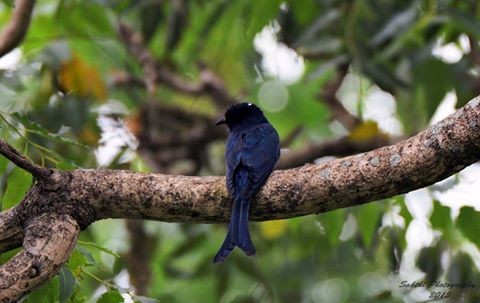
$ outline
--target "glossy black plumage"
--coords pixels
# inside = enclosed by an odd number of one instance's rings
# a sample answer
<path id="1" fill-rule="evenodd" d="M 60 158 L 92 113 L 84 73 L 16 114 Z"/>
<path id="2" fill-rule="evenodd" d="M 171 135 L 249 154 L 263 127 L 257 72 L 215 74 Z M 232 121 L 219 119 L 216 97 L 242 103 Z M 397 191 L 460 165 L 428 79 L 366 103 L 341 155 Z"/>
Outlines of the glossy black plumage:
<path id="1" fill-rule="evenodd" d="M 225 114 L 225 118 L 216 124 L 226 124 L 230 131 L 226 145 L 226 163 L 227 169 L 226 178 L 227 188 L 233 198 L 234 203 L 228 231 L 223 244 L 214 258 L 215 263 L 223 261 L 236 246 L 240 247 L 247 255 L 255 255 L 255 248 L 250 238 L 248 226 L 248 214 L 251 201 L 264 184 L 270 175 L 280 155 L 279 137 L 276 131 L 266 118 L 258 107 L 251 103 L 240 103 L 229 108 Z"/>

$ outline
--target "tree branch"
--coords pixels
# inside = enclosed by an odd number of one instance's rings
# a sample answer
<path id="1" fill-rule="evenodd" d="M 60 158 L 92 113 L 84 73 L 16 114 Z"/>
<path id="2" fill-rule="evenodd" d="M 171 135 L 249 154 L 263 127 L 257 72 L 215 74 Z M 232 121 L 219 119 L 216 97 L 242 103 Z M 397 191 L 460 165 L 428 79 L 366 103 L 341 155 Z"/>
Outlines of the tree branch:
<path id="1" fill-rule="evenodd" d="M 301 166 L 307 163 L 312 163 L 317 159 L 326 156 L 331 156 L 342 157 L 369 151 L 389 144 L 389 140 L 383 137 L 379 136 L 369 140 L 363 141 L 354 141 L 347 137 L 315 144 L 311 144 L 301 149 L 289 151 L 283 153 L 276 167 L 278 169 L 287 169 Z"/>
<path id="2" fill-rule="evenodd" d="M 295 127 L 286 137 L 281 140 L 280 145 L 282 148 L 286 148 L 292 144 L 303 131 L 304 130 L 304 126 L 302 125 L 298 125 L 300 126 Z M 303 165 L 305 162 L 302 164 Z"/>
<path id="3" fill-rule="evenodd" d="M 30 22 L 35 0 L 15 0 L 15 7 L 12 13 L 12 15 L 9 25 L 8 23 L 0 34 L 0 58 L 12 50 L 20 44 L 27 32 Z"/>
<path id="4" fill-rule="evenodd" d="M 21 244 L 24 236 L 24 232 L 22 227 L 18 219 L 15 209 L 9 209 L 0 213 L 0 253 L 6 251 L 19 247 Z"/>
<path id="5" fill-rule="evenodd" d="M 338 90 L 343 82 L 344 79 L 348 72 L 349 64 L 341 64 L 337 70 L 337 74 L 332 81 L 324 86 L 321 92 L 317 97 L 324 102 L 329 108 L 334 118 L 344 125 L 348 130 L 351 130 L 361 123 L 361 120 L 357 117 L 349 112 L 343 105 L 336 95 Z"/>
<path id="6" fill-rule="evenodd" d="M 213 118 L 197 113 L 189 112 L 182 108 L 165 105 L 158 102 L 147 102 L 142 107 L 135 119 L 134 125 L 137 125 L 133 131 L 139 142 L 138 151 L 144 160 L 148 161 L 149 165 L 157 172 L 169 173 L 173 172 L 190 175 L 209 165 L 208 156 L 208 147 L 213 141 L 227 138 L 227 132 L 225 128 L 215 126 L 212 122 Z M 180 159 L 183 164 L 189 163 L 186 168 L 184 165 L 182 171 L 172 170 Z"/>
<path id="7" fill-rule="evenodd" d="M 134 32 L 132 28 L 123 23 L 118 23 L 118 29 L 119 35 L 121 39 L 127 47 L 128 52 L 134 57 L 138 60 L 144 72 L 144 79 L 147 90 L 149 94 L 153 94 L 156 89 L 156 85 L 159 80 L 160 76 L 158 71 L 157 62 L 147 48 L 143 45 L 143 39 L 140 33 Z"/>
<path id="8" fill-rule="evenodd" d="M 14 163 L 14 164 L 30 173 L 37 179 L 46 179 L 53 173 L 50 169 L 36 165 L 18 152 L 18 151 L 4 141 L 0 139 L 0 154 L 1 154 Z"/>
<path id="9" fill-rule="evenodd" d="M 126 225 L 129 236 L 130 248 L 125 257 L 131 285 L 134 289 L 136 295 L 147 295 L 152 277 L 152 271 L 150 265 L 156 242 L 156 238 L 148 234 L 145 229 L 143 221 L 133 220 L 126 220 Z"/>
<path id="10" fill-rule="evenodd" d="M 128 72 L 121 71 L 117 71 L 111 74 L 111 83 L 116 87 L 128 87 L 126 88 L 135 87 L 146 88 L 146 84 L 144 80 L 141 78 L 128 73 Z"/>
<path id="11" fill-rule="evenodd" d="M 457 172 L 480 159 L 480 98 L 476 98 L 454 114 L 415 136 L 397 144 L 380 148 L 366 153 L 293 169 L 274 172 L 252 206 L 251 214 L 252 220 L 280 219 L 322 212 L 356 205 L 403 193 L 429 185 Z M 96 220 L 108 218 L 148 219 L 172 222 L 194 222 L 215 223 L 228 221 L 231 202 L 224 183 L 224 177 L 211 176 L 197 177 L 139 173 L 127 171 L 97 170 L 76 170 L 71 172 L 55 171 L 61 192 L 45 192 L 40 184 L 35 185 L 17 210 L 26 217 L 33 216 L 39 212 L 37 201 L 49 200 L 48 205 L 54 209 L 55 197 L 60 196 L 69 203 L 62 202 L 62 211 L 76 218 L 82 228 Z"/>
<path id="12" fill-rule="evenodd" d="M 51 213 L 46 213 L 41 216 L 34 218 L 27 227 L 23 244 L 23 250 L 8 262 L 0 266 L 0 302 L 16 302 L 31 290 L 33 286 L 40 285 L 55 275 L 60 269 L 62 265 L 66 262 L 74 247 L 80 230 L 76 222 L 69 216 Z"/>
<path id="13" fill-rule="evenodd" d="M 232 97 L 227 91 L 223 82 L 214 72 L 204 67 L 200 67 L 200 78 L 198 82 L 189 81 L 179 76 L 164 65 L 160 64 L 153 56 L 145 45 L 140 33 L 136 32 L 130 27 L 123 23 L 119 23 L 118 28 L 120 37 L 126 46 L 129 52 L 141 65 L 145 74 L 145 84 L 149 93 L 154 92 L 157 84 L 162 84 L 178 92 L 194 96 L 209 96 L 221 108 L 225 108 L 237 102 L 236 98 Z"/>
<path id="14" fill-rule="evenodd" d="M 109 218 L 145 219 L 171 222 L 192 222 L 215 223 L 228 221 L 231 208 L 231 199 L 225 187 L 225 178 L 217 176 L 193 177 L 106 170 L 82 170 L 69 171 L 55 170 L 47 182 L 40 181 L 35 183 L 20 204 L 3 217 L 12 222 L 13 234 L 18 233 L 18 226 L 26 226 L 22 252 L 9 262 L 0 266 L 0 298 L 19 298 L 54 274 L 67 258 L 76 240 L 79 230 L 98 220 Z M 430 185 L 446 178 L 480 159 L 480 97 L 477 97 L 449 117 L 407 140 L 358 155 L 288 170 L 274 172 L 251 206 L 250 218 L 255 221 L 288 218 L 324 212 L 386 198 Z M 0 248 L 3 241 L 0 236 Z"/>

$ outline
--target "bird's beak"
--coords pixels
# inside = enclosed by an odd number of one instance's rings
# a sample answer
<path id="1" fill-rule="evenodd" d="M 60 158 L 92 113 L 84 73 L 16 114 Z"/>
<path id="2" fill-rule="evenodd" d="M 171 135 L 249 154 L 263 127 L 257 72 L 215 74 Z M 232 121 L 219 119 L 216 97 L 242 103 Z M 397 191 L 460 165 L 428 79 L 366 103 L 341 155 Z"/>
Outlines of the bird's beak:
<path id="1" fill-rule="evenodd" d="M 215 125 L 218 125 L 216 126 L 223 124 L 227 123 L 226 122 L 225 118 L 221 118 L 223 119 L 218 120 Z"/>

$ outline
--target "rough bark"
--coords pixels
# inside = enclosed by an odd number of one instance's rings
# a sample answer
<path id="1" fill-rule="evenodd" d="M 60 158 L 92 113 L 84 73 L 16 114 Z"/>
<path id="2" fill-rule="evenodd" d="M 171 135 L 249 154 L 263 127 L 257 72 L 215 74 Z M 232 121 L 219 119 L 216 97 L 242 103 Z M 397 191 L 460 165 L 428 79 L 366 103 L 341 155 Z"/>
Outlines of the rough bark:
<path id="1" fill-rule="evenodd" d="M 29 172 L 38 179 L 46 179 L 52 174 L 51 170 L 45 167 L 38 166 L 30 161 L 16 150 L 9 145 L 5 141 L 0 141 L 0 153 L 19 167 L 24 169 Z"/>
<path id="2" fill-rule="evenodd" d="M 23 250 L 9 261 L 0 267 L 0 302 L 15 302 L 28 292 L 34 287 L 39 285 L 56 274 L 67 260 L 75 245 L 80 230 L 78 225 L 70 216 L 52 213 L 46 213 L 31 220 L 25 229 L 25 236 L 23 242 Z"/>
<path id="3" fill-rule="evenodd" d="M 195 177 L 141 173 L 113 170 L 90 170 L 82 169 L 68 172 L 56 170 L 48 177 L 39 179 L 18 206 L 0 215 L 0 248 L 7 249 L 21 244 L 21 227 L 24 231 L 23 251 L 13 259 L 0 267 L 0 301 L 7 301 L 11 298 L 19 298 L 51 277 L 66 260 L 75 242 L 79 230 L 98 220 L 109 218 L 143 219 L 176 222 L 216 223 L 227 221 L 230 213 L 231 201 L 226 189 L 224 177 L 211 176 Z M 314 165 L 274 172 L 258 196 L 251 209 L 251 219 L 256 221 L 294 217 L 323 212 L 356 205 L 400 194 L 430 185 L 455 173 L 480 159 L 480 98 L 477 97 L 455 113 L 410 139 L 365 153 Z"/>
<path id="4" fill-rule="evenodd" d="M 10 209 L 0 213 L 0 252 L 7 251 L 11 249 L 19 247 L 24 236 L 24 232 L 22 227 L 17 217 L 15 209 Z"/>

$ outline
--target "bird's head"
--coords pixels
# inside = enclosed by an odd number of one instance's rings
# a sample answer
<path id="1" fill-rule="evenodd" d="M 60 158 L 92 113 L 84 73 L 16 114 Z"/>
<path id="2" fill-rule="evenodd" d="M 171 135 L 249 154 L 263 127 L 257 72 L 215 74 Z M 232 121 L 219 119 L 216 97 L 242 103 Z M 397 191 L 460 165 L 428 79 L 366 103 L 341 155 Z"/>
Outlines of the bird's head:
<path id="1" fill-rule="evenodd" d="M 217 125 L 226 124 L 230 130 L 240 127 L 246 127 L 259 124 L 268 122 L 263 113 L 259 107 L 252 103 L 245 102 L 231 106 L 226 112 L 224 117 L 215 124 Z"/>

